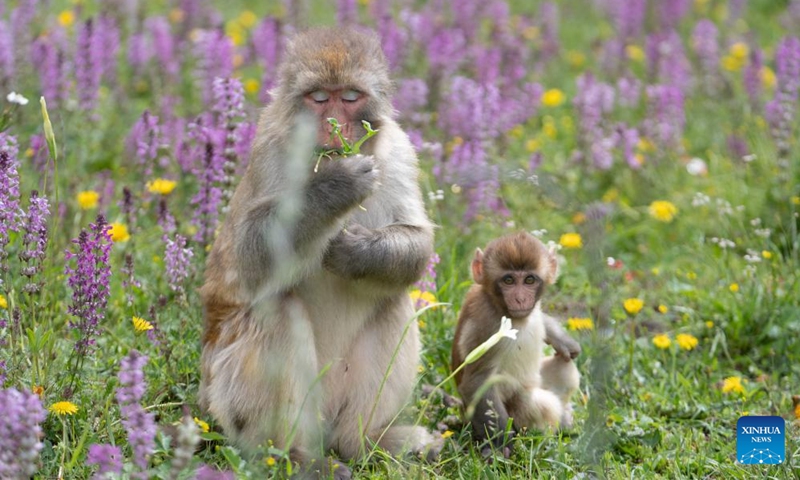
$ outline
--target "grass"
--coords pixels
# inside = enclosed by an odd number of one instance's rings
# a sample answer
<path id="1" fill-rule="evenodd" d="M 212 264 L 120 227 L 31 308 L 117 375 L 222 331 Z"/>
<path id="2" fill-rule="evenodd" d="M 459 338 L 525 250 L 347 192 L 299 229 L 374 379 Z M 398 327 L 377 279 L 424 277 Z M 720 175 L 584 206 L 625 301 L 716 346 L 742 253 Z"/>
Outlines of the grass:
<path id="1" fill-rule="evenodd" d="M 600 170 L 571 160 L 571 152 L 580 145 L 578 116 L 571 101 L 576 94 L 575 77 L 588 70 L 613 83 L 613 76 L 603 74 L 598 43 L 615 35 L 611 23 L 596 9 L 561 4 L 561 56 L 530 72 L 531 79 L 566 93 L 565 104 L 540 108 L 530 119 L 493 140 L 488 155 L 501 172 L 501 194 L 509 213 L 506 217 L 485 210 L 474 221 L 463 221 L 466 192 L 433 176 L 436 159 L 421 153 L 423 194 L 443 190 L 442 198 L 425 202 L 436 229 L 436 299 L 446 304 L 419 315 L 423 346 L 418 387 L 405 418 L 412 422 L 423 411 L 420 423 L 449 436 L 439 459 L 429 463 L 372 452 L 370 461 L 350 463 L 357 476 L 369 478 L 726 478 L 800 478 L 800 414 L 791 397 L 800 395 L 800 241 L 797 216 L 800 209 L 797 121 L 793 125 L 788 162 L 781 159 L 762 112 L 749 102 L 738 72 L 720 70 L 722 89 L 710 95 L 697 88 L 686 99 L 686 122 L 682 145 L 673 149 L 640 147 L 645 163 L 636 171 L 617 158 L 612 169 Z M 60 155 L 57 167 L 34 168 L 45 154 L 28 152 L 31 135 L 41 133 L 41 115 L 35 101 L 23 108 L 3 104 L 10 114 L 9 131 L 20 141 L 22 207 L 31 189 L 41 189 L 52 205 L 59 197 L 64 214 L 49 219 L 50 235 L 39 281 L 44 284 L 39 295 L 22 293 L 21 233 L 10 233 L 7 265 L 0 291 L 8 304 L 0 313 L 8 325 L 0 331 L 0 359 L 6 362 L 5 388 L 39 390 L 44 407 L 66 399 L 79 407 L 74 415 L 49 414 L 45 422 L 38 478 L 88 478 L 93 470 L 85 461 L 89 444 L 110 443 L 123 447 L 126 477 L 132 475 L 131 453 L 115 397 L 120 359 L 134 349 L 147 355 L 145 407 L 163 428 L 150 461 L 150 476 L 167 479 L 175 444 L 167 435 L 185 411 L 215 425 L 196 406 L 202 313 L 198 294 L 206 252 L 203 243 L 193 242 L 194 256 L 183 293 L 170 290 L 165 273 L 165 248 L 157 222 L 159 202 L 163 198 L 185 237 L 193 234 L 191 198 L 198 189 L 198 179 L 178 170 L 173 144 L 162 147 L 151 178 L 125 148 L 125 138 L 142 111 L 160 112 L 165 96 L 175 98 L 178 118 L 192 119 L 209 106 L 203 104 L 191 73 L 193 60 L 186 57 L 178 81 L 167 81 L 152 62 L 143 74 L 135 74 L 121 59 L 115 81 L 104 81 L 95 113 L 86 114 L 72 101 L 49 107 Z M 583 247 L 561 250 L 561 276 L 544 301 L 546 310 L 562 318 L 592 318 L 594 329 L 574 331 L 584 350 L 577 363 L 583 376 L 575 407 L 575 428 L 562 432 L 525 432 L 516 437 L 513 456 L 488 463 L 481 458 L 449 397 L 456 394 L 452 381 L 428 396 L 424 394 L 448 376 L 451 343 L 460 306 L 470 283 L 469 266 L 474 250 L 499 235 L 515 229 L 546 230 L 541 237 L 557 243 L 564 233 L 580 233 Z M 100 211 L 131 228 L 130 240 L 112 245 L 110 298 L 94 352 L 82 359 L 72 354 L 77 332 L 68 328 L 71 292 L 66 281 L 64 252 Z M 773 466 L 736 465 L 736 419 L 744 415 L 777 415 L 786 419 L 786 462 Z M 721 32 L 724 45 L 747 39 L 767 50 L 767 63 L 774 68 L 774 46 L 787 34 L 785 2 L 749 1 L 744 18 Z M 203 462 L 248 478 L 279 475 L 285 464 L 241 457 L 220 434 L 208 432 L 191 465 Z M 725 26 L 725 1 L 697 1 L 678 29 L 686 40 L 696 19 L 708 17 Z M 22 61 L 12 88 L 30 98 L 39 97 L 37 70 Z M 413 44 L 409 59 L 396 77 L 426 76 L 421 45 Z M 81 209 L 75 195 L 84 190 L 103 191 L 109 177 L 116 185 L 97 207 Z M 176 191 L 162 197 L 146 191 L 145 183 L 158 175 L 178 180 Z M 648 113 L 643 101 L 634 107 L 614 109 L 612 120 L 639 124 Z M 55 24 L 57 14 L 73 5 L 58 1 L 52 10 L 38 13 L 41 24 L 32 30 L 34 38 Z M 430 122 L 412 126 L 446 150 L 456 143 Z M 663 223 L 649 214 L 649 205 L 661 199 L 678 207 L 673 220 Z M 732 133 L 744 139 L 754 161 L 737 158 L 725 144 Z M 225 20 L 236 18 L 250 4 L 234 2 L 216 5 Z M 132 190 L 136 221 L 119 208 L 123 186 Z M 535 172 L 526 171 L 532 138 L 545 159 Z M 171 12 L 165 2 L 151 1 L 142 8 L 143 17 Z M 695 156 L 707 163 L 707 175 L 689 175 L 685 165 Z M 512 14 L 535 14 L 540 3 L 510 2 Z M 256 121 L 258 96 L 251 92 L 246 99 L 247 122 Z M 245 62 L 235 75 L 259 79 L 260 66 Z M 143 317 L 156 327 L 149 334 L 133 329 L 132 316 Z M 699 341 L 690 351 L 678 346 L 677 334 L 690 334 Z M 334 14 L 328 6 L 312 12 L 313 20 L 331 23 Z M 622 306 L 631 297 L 643 300 L 643 309 L 632 314 Z M 135 285 L 126 285 L 125 256 L 132 258 Z M 646 65 L 631 61 L 628 66 L 640 79 L 647 80 Z M 667 335 L 671 344 L 662 350 L 652 342 L 657 334 Z M 584 63 L 567 61 L 567 51 L 584 53 Z M 78 20 L 101 9 L 89 1 Z M 280 459 L 282 453 L 271 445 L 266 452 Z M 729 390 L 740 378 L 742 389 Z M 528 47 L 539 48 L 537 36 Z"/>

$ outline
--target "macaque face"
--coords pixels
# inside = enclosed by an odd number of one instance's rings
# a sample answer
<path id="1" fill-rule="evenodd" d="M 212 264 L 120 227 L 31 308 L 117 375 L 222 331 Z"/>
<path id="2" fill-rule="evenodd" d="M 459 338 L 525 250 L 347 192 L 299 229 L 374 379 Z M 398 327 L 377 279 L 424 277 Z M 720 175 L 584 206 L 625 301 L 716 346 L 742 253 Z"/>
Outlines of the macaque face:
<path id="1" fill-rule="evenodd" d="M 328 118 L 335 118 L 339 123 L 343 137 L 352 144 L 366 134 L 361 122 L 364 118 L 363 111 L 367 102 L 367 95 L 353 87 L 343 86 L 345 87 L 319 88 L 304 95 L 303 100 L 306 107 L 314 113 L 319 123 L 317 142 L 319 147 L 336 149 L 341 148 L 342 144 L 338 136 L 333 134 L 333 126 L 328 122 Z"/>
<path id="2" fill-rule="evenodd" d="M 542 293 L 544 285 L 543 279 L 534 271 L 507 271 L 497 279 L 495 289 L 501 295 L 509 315 L 513 319 L 519 319 L 527 317 L 533 310 Z"/>

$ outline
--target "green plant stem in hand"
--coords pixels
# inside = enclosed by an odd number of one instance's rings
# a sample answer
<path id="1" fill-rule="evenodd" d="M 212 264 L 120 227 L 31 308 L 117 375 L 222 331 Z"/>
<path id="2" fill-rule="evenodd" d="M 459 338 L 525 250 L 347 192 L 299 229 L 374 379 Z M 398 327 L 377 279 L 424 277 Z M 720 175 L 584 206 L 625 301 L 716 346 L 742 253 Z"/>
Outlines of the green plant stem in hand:
<path id="1" fill-rule="evenodd" d="M 360 153 L 360 149 L 364 142 L 378 133 L 379 130 L 375 130 L 368 121 L 362 119 L 362 125 L 367 133 L 354 143 L 350 143 L 348 139 L 343 136 L 341 129 L 342 126 L 337 119 L 331 117 L 326 120 L 333 128 L 331 139 L 335 135 L 339 140 L 342 146 L 340 148 L 326 149 L 318 149 L 317 154 L 318 158 L 313 171 L 316 173 L 322 158 L 327 157 L 329 158 L 335 155 L 344 156 L 356 155 Z"/>

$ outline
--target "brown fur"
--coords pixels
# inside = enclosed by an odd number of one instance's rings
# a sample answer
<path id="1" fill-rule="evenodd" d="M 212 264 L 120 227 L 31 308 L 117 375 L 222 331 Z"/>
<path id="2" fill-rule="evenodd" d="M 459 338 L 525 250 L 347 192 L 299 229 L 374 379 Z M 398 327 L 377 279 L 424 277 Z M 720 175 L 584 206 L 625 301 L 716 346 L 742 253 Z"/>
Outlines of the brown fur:
<path id="1" fill-rule="evenodd" d="M 421 427 L 399 427 L 392 424 L 413 389 L 419 354 L 419 334 L 413 317 L 413 308 L 405 288 L 420 276 L 432 251 L 433 231 L 424 209 L 417 181 L 417 160 L 408 138 L 393 119 L 387 66 L 375 34 L 342 28 L 311 30 L 297 36 L 288 47 L 271 103 L 261 115 L 248 168 L 231 200 L 229 214 L 210 253 L 201 292 L 205 309 L 200 404 L 216 419 L 233 443 L 250 453 L 270 439 L 277 447 L 289 449 L 293 459 L 310 472 L 325 464 L 320 457 L 332 449 L 345 459 L 362 456 L 373 441 L 393 453 L 437 451 L 441 444 Z M 304 124 L 319 129 L 325 119 L 313 117 L 303 97 L 316 89 L 354 89 L 367 97 L 357 117 L 381 126 L 379 133 L 362 147 L 364 155 L 322 160 L 316 172 L 311 143 L 307 146 L 308 158 L 293 158 L 291 138 L 302 134 Z M 342 465 L 333 474 L 344 479 L 349 470 Z M 320 135 L 306 136 L 304 141 L 314 143 Z"/>
<path id="2" fill-rule="evenodd" d="M 555 319 L 542 313 L 539 304 L 545 283 L 553 283 L 557 275 L 557 264 L 554 256 L 532 235 L 523 232 L 502 237 L 489 243 L 485 251 L 477 250 L 472 267 L 476 283 L 467 293 L 457 324 L 451 356 L 452 369 L 458 368 L 469 353 L 500 329 L 502 316 L 511 317 L 513 328 L 520 330 L 516 340 L 504 338 L 477 361 L 464 367 L 455 377 L 458 389 L 466 405 L 476 405 L 471 421 L 474 435 L 479 441 L 490 440 L 492 445 L 508 453 L 507 439 L 502 434 L 509 418 L 513 419 L 514 428 L 545 428 L 572 423 L 568 397 L 578 388 L 579 375 L 572 359 L 581 351 L 579 345 L 567 335 Z M 515 289 L 515 295 L 533 295 L 532 310 L 519 317 L 510 315 L 504 290 Z M 532 275 L 541 279 L 529 287 L 501 285 L 501 279 L 509 275 L 522 279 Z M 481 398 L 477 398 L 478 390 L 494 375 L 502 375 L 504 380 L 488 388 Z M 551 343 L 557 351 L 555 356 L 541 359 L 544 341 Z M 484 445 L 483 453 L 488 454 L 492 449 Z"/>

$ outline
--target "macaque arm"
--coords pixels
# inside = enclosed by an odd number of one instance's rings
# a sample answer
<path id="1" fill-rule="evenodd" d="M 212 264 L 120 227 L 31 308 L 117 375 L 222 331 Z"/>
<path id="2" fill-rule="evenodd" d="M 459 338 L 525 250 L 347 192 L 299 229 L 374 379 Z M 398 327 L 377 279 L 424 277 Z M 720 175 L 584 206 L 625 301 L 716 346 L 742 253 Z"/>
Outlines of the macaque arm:
<path id="1" fill-rule="evenodd" d="M 350 158 L 324 162 L 322 168 L 310 177 L 304 192 L 300 195 L 272 196 L 253 203 L 237 226 L 237 257 L 241 279 L 248 290 L 254 292 L 268 281 L 273 291 L 280 291 L 300 281 L 306 272 L 318 267 L 327 242 L 338 232 L 343 216 L 371 193 L 374 187 L 377 173 L 372 158 L 361 156 L 355 156 Z"/>
<path id="2" fill-rule="evenodd" d="M 324 263 L 327 268 L 337 274 L 346 278 L 371 280 L 383 285 L 400 286 L 408 285 L 417 280 L 422 273 L 433 251 L 433 235 L 431 227 L 398 223 L 372 230 L 357 224 L 351 224 L 332 240 L 326 253 Z"/>
<path id="3" fill-rule="evenodd" d="M 569 335 L 564 329 L 558 320 L 548 315 L 543 315 L 546 336 L 545 341 L 555 349 L 556 355 L 566 359 L 575 359 L 581 352 L 581 348 L 578 342 Z"/>

